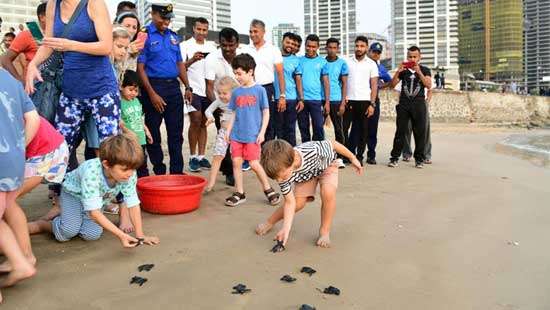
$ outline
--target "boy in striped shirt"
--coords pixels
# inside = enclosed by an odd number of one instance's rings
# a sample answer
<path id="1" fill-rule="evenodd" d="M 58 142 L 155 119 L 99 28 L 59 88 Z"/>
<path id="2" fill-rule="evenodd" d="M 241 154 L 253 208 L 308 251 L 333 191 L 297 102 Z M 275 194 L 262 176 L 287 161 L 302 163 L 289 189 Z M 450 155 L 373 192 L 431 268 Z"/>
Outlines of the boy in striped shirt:
<path id="1" fill-rule="evenodd" d="M 360 176 L 363 172 L 363 168 L 355 156 L 344 146 L 338 142 L 325 140 L 307 142 L 293 148 L 288 142 L 281 140 L 274 140 L 265 143 L 262 150 L 261 163 L 268 177 L 278 182 L 285 199 L 284 205 L 276 210 L 264 223 L 258 225 L 255 232 L 259 235 L 263 235 L 269 232 L 278 221 L 283 220 L 283 226 L 276 236 L 276 240 L 281 241 L 286 245 L 292 225 L 294 214 L 304 208 L 306 203 L 314 201 L 317 185 L 319 184 L 322 203 L 321 214 L 321 224 L 317 246 L 325 248 L 330 246 L 330 229 L 336 205 L 336 192 L 338 185 L 338 168 L 334 162 L 337 158 L 337 154 L 349 159 L 353 167 Z"/>

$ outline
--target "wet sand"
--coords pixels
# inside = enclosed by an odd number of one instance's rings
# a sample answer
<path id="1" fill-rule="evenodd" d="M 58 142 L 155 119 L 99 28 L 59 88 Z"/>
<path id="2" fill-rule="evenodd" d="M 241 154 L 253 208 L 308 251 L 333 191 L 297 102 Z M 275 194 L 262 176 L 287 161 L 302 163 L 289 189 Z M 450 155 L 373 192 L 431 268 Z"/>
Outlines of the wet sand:
<path id="1" fill-rule="evenodd" d="M 321 309 L 476 309 L 485 310 L 550 309 L 548 286 L 550 275 L 549 222 L 550 170 L 509 154 L 495 151 L 496 143 L 518 130 L 477 128 L 466 125 L 433 125 L 434 164 L 422 170 L 413 169 L 413 163 L 402 163 L 395 169 L 386 167 L 394 129 L 393 123 L 382 123 L 377 167 L 368 166 L 366 175 L 358 177 L 349 169 L 341 170 L 337 209 L 332 234 L 333 248 L 321 249 L 314 246 L 320 219 L 318 202 L 313 203 L 297 216 L 286 252 L 275 254 L 269 252 L 276 229 L 266 237 L 258 237 L 253 232 L 255 225 L 266 218 L 274 209 L 268 206 L 252 173 L 246 173 L 245 185 L 249 196 L 247 203 L 235 209 L 223 207 L 223 199 L 231 193 L 221 176 L 215 192 L 204 197 L 201 208 L 192 214 L 173 216 L 144 215 L 145 230 L 162 238 L 158 247 L 143 246 L 132 250 L 123 249 L 113 236 L 106 234 L 97 242 L 72 241 L 60 244 L 48 236 L 33 237 L 33 246 L 39 261 L 37 276 L 13 288 L 1 290 L 5 300 L 2 309 L 295 309 L 305 302 Z M 50 204 L 42 187 L 21 201 L 31 219 L 45 212 Z M 231 295 L 231 287 L 238 283 L 247 284 L 253 291 L 245 296 Z M 342 290 L 341 296 L 325 296 L 318 291 L 330 285 Z M 135 274 L 150 279 L 142 288 L 128 283 Z M 154 262 L 155 268 L 149 273 L 137 273 L 137 265 Z M 319 271 L 311 277 L 299 273 L 301 266 L 310 266 Z M 279 280 L 286 273 L 298 278 L 290 285 Z"/>

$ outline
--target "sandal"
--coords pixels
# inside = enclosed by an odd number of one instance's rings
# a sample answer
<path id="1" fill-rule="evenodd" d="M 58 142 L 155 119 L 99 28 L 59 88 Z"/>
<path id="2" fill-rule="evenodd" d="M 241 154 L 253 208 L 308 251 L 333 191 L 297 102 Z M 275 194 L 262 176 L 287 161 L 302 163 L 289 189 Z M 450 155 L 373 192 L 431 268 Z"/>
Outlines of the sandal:
<path id="1" fill-rule="evenodd" d="M 281 198 L 280 194 L 275 192 L 273 189 L 274 188 L 267 189 L 269 190 L 264 191 L 264 193 L 270 204 L 270 205 L 274 206 L 279 204 L 281 200 Z"/>
<path id="2" fill-rule="evenodd" d="M 234 192 L 232 195 L 225 200 L 225 205 L 231 207 L 235 207 L 245 202 L 246 202 L 246 197 L 244 193 L 242 193 Z"/>

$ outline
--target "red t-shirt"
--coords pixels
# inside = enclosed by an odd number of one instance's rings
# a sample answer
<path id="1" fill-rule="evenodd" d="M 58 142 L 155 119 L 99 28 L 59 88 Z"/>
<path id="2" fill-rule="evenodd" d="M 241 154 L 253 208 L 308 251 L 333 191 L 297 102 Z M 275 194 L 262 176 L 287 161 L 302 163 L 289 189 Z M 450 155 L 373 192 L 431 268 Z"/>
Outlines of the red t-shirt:
<path id="1" fill-rule="evenodd" d="M 19 33 L 13 41 L 9 49 L 13 51 L 18 54 L 21 53 L 25 54 L 25 58 L 29 63 L 33 59 L 38 49 L 38 46 L 35 41 L 30 31 L 26 30 Z"/>
<path id="2" fill-rule="evenodd" d="M 58 132 L 55 129 L 46 119 L 40 117 L 40 125 L 38 130 L 35 136 L 31 142 L 27 145 L 26 150 L 26 158 L 28 158 L 45 155 L 53 151 L 59 147 L 64 141 L 64 137 Z"/>

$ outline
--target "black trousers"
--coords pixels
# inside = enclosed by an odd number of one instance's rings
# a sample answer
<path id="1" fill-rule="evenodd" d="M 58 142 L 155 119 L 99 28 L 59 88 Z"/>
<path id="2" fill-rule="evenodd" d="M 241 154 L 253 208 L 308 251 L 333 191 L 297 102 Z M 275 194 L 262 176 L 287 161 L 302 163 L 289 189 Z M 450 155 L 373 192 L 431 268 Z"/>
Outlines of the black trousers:
<path id="1" fill-rule="evenodd" d="M 224 176 L 233 176 L 233 167 L 231 155 L 230 151 L 230 147 L 228 147 L 226 153 L 226 154 L 221 163 L 220 168 L 220 170 Z M 220 130 L 221 126 L 221 118 L 220 120 L 221 111 L 222 110 L 218 109 L 213 113 L 215 120 L 215 125 L 218 131 Z"/>
<path id="2" fill-rule="evenodd" d="M 346 145 L 349 150 L 353 152 L 355 148 L 352 144 L 349 138 L 349 130 L 352 125 L 355 129 L 355 138 L 357 142 L 357 151 L 354 153 L 359 161 L 363 161 L 364 155 L 368 139 L 368 118 L 366 114 L 367 108 L 371 105 L 371 101 L 353 101 L 349 100 L 344 116 L 343 125 L 343 131 L 348 138 L 346 138 Z"/>
<path id="3" fill-rule="evenodd" d="M 346 145 L 348 135 L 344 131 L 344 119 L 343 115 L 338 115 L 339 110 L 341 102 L 331 102 L 330 107 L 329 115 L 334 129 L 335 137 L 336 141 L 342 144 L 342 145 Z M 343 158 L 344 156 L 338 155 L 339 158 Z"/>
<path id="4" fill-rule="evenodd" d="M 409 123 L 410 122 L 412 126 L 413 135 L 415 140 L 415 144 L 414 157 L 416 162 L 423 162 L 425 159 L 425 149 L 427 114 L 426 102 L 424 98 L 420 98 L 412 100 L 400 99 L 400 103 L 396 107 L 396 111 L 397 115 L 396 120 L 396 131 L 393 144 L 393 148 L 391 152 L 391 160 L 398 160 L 403 150 L 408 129 Z"/>

